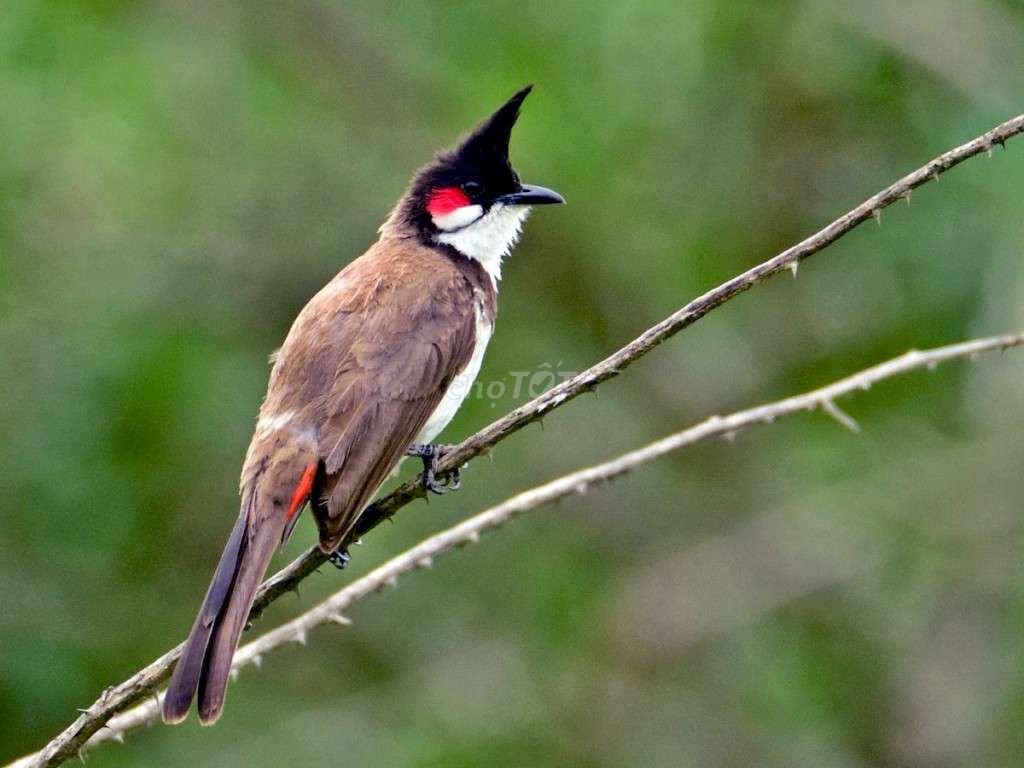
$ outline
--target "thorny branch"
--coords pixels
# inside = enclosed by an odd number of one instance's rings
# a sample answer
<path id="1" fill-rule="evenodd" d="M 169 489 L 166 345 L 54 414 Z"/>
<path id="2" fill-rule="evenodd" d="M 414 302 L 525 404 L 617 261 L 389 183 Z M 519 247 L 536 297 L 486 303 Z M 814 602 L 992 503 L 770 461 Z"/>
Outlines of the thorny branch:
<path id="1" fill-rule="evenodd" d="M 342 589 L 296 618 L 242 646 L 233 659 L 232 674 L 249 665 L 258 667 L 266 654 L 290 643 L 305 644 L 309 631 L 329 623 L 346 626 L 352 623 L 344 613 L 356 602 L 396 583 L 399 576 L 420 568 L 432 567 L 434 558 L 455 548 L 478 542 L 481 534 L 496 529 L 517 516 L 573 495 L 583 494 L 592 486 L 613 480 L 640 466 L 681 448 L 713 437 L 724 436 L 732 440 L 740 430 L 753 425 L 774 423 L 777 419 L 800 412 L 818 410 L 834 418 L 843 426 L 851 427 L 857 424 L 834 403 L 836 399 L 860 390 L 868 390 L 874 383 L 923 368 L 933 369 L 941 363 L 986 352 L 1024 346 L 1024 333 L 980 339 L 923 351 L 915 350 L 815 390 L 724 416 L 713 416 L 689 428 L 607 461 L 566 475 L 512 497 L 420 542 Z M 108 721 L 106 727 L 91 738 L 86 746 L 90 748 L 107 741 L 122 741 L 127 731 L 159 721 L 160 703 L 155 697 Z"/>
<path id="2" fill-rule="evenodd" d="M 831 244 L 868 219 L 879 217 L 882 210 L 900 199 L 908 199 L 913 190 L 968 159 L 984 152 L 991 154 L 994 147 L 1024 132 L 1024 113 L 939 156 L 869 198 L 816 233 L 774 257 L 729 280 L 692 301 L 598 364 L 554 387 L 471 436 L 446 455 L 440 465 L 441 471 L 453 469 L 489 450 L 501 440 L 581 394 L 594 390 L 599 383 L 614 377 L 644 354 L 720 305 L 786 268 L 795 272 L 800 262 Z M 180 653 L 180 644 L 123 682 L 104 691 L 100 698 L 39 752 L 22 759 L 11 765 L 51 768 L 76 755 L 94 733 L 115 716 L 154 691 L 159 684 L 169 676 Z M 313 547 L 264 583 L 258 593 L 252 614 L 254 618 L 271 602 L 292 589 L 326 560 L 320 551 Z M 416 482 L 405 483 L 366 509 L 350 538 L 360 538 L 405 505 L 424 494 Z"/>

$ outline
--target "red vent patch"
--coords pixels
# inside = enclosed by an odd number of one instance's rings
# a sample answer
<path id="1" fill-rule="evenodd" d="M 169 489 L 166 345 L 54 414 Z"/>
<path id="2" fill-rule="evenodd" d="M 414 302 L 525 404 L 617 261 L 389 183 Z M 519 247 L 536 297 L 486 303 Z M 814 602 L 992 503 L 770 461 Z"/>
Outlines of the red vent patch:
<path id="1" fill-rule="evenodd" d="M 440 216 L 448 214 L 460 208 L 470 205 L 470 199 L 457 187 L 445 187 L 432 190 L 427 199 L 427 211 L 433 216 Z"/>
<path id="2" fill-rule="evenodd" d="M 286 520 L 290 521 L 308 499 L 311 493 L 318 465 L 318 462 L 312 462 L 307 466 L 296 487 L 290 502 L 289 508 L 286 516 Z"/>

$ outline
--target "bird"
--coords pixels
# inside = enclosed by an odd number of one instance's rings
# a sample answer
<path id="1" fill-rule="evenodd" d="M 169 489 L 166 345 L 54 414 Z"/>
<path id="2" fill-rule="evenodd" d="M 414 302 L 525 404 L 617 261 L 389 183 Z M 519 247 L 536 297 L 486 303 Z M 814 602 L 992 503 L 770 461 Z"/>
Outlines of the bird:
<path id="1" fill-rule="evenodd" d="M 434 472 L 444 447 L 433 442 L 457 412 L 475 380 L 494 329 L 503 259 L 513 250 L 531 207 L 566 202 L 560 194 L 543 186 L 524 184 L 509 161 L 510 134 L 532 85 L 519 90 L 473 130 L 418 170 L 379 230 L 379 239 L 329 281 L 299 312 L 273 361 L 268 387 L 240 475 L 240 511 L 170 681 L 161 709 L 165 723 L 184 721 L 196 699 L 199 721 L 206 726 L 217 721 L 223 710 L 232 659 L 259 586 L 275 551 L 288 540 L 303 509 L 309 506 L 318 529 L 320 550 L 345 563 L 345 538 L 383 482 L 407 455 L 423 459 L 422 482 L 428 491 L 442 494 L 453 481 Z"/>

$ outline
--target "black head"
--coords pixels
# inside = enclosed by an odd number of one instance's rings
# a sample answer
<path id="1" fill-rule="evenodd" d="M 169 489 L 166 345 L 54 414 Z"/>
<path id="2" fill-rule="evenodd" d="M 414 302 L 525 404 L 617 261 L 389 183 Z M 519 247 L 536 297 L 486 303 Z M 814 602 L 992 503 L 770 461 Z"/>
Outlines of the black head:
<path id="1" fill-rule="evenodd" d="M 432 162 L 418 172 L 404 198 L 399 212 L 404 221 L 428 236 L 460 230 L 480 220 L 495 206 L 527 206 L 565 202 L 562 197 L 551 190 L 521 183 L 509 160 L 509 145 L 512 129 L 517 120 L 522 103 L 532 88 L 531 84 L 515 94 L 454 148 L 439 153 Z"/>

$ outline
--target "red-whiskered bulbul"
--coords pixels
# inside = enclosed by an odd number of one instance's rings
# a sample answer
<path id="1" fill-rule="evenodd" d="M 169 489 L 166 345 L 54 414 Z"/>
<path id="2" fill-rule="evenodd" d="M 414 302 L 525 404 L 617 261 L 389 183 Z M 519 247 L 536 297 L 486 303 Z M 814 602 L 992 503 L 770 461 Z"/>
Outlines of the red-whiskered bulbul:
<path id="1" fill-rule="evenodd" d="M 431 470 L 438 453 L 432 441 L 449 422 L 471 388 L 493 330 L 502 260 L 516 243 L 530 206 L 565 202 L 555 191 L 521 183 L 508 158 L 508 140 L 530 86 L 518 92 L 452 150 L 444 151 L 419 171 L 381 229 L 378 241 L 331 280 L 300 312 L 276 358 L 240 479 L 241 510 L 172 677 L 163 705 L 163 719 L 171 724 L 185 718 L 196 695 L 201 723 L 213 723 L 221 714 L 233 655 L 261 580 L 276 549 L 286 541 L 307 501 L 317 522 L 321 550 L 336 554 L 353 524 L 387 476 L 406 454 L 425 457 L 424 484 L 435 493 L 445 489 Z"/>

